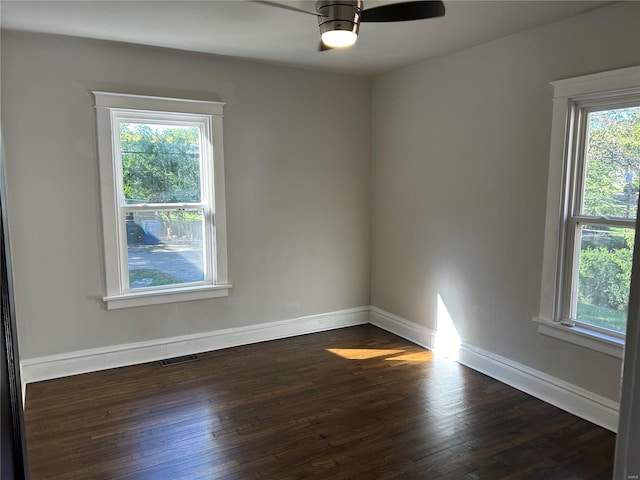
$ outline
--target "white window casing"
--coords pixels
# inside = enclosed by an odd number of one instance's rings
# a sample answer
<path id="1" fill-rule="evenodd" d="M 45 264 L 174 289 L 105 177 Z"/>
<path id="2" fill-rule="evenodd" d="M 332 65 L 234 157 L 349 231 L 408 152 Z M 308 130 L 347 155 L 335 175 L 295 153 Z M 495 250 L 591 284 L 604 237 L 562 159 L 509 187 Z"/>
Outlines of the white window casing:
<path id="1" fill-rule="evenodd" d="M 540 306 L 539 314 L 535 319 L 540 333 L 589 348 L 621 359 L 625 337 L 605 330 L 574 323 L 568 303 L 572 281 L 571 274 L 575 253 L 570 251 L 573 244 L 573 237 L 579 223 L 593 222 L 597 225 L 635 227 L 635 220 L 626 220 L 580 216 L 575 214 L 574 205 L 577 200 L 571 182 L 580 177 L 580 171 L 576 174 L 570 169 L 583 167 L 575 160 L 582 153 L 575 151 L 584 145 L 578 136 L 585 129 L 578 129 L 581 115 L 586 111 L 604 106 L 611 108 L 632 104 L 637 105 L 640 98 L 640 66 L 621 69 L 551 82 L 554 94 L 547 194 L 547 201 Z"/>
<path id="2" fill-rule="evenodd" d="M 113 309 L 227 296 L 231 286 L 228 282 L 227 266 L 223 133 L 223 103 L 217 102 L 167 98 L 94 91 L 97 120 L 98 146 L 106 292 L 103 299 L 107 309 Z M 195 126 L 200 133 L 201 157 L 201 201 L 196 203 L 148 204 L 129 205 L 124 201 L 119 133 L 119 124 L 127 121 L 151 122 Z M 129 287 L 127 260 L 127 234 L 124 218 L 127 213 L 142 210 L 183 210 L 187 208 L 201 211 L 203 218 L 203 281 L 144 289 L 133 289 Z"/>

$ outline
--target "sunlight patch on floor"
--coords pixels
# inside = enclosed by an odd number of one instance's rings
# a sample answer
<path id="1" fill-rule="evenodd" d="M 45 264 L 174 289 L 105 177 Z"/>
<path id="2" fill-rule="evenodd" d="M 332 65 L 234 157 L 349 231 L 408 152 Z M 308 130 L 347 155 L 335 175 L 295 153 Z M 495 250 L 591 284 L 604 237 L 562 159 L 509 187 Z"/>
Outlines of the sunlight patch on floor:
<path id="1" fill-rule="evenodd" d="M 433 360 L 433 353 L 426 350 L 422 352 L 415 352 L 399 355 L 394 356 L 384 359 L 387 361 L 394 361 L 417 362 L 425 362 Z"/>
<path id="2" fill-rule="evenodd" d="M 357 360 L 374 358 L 384 356 L 394 355 L 404 353 L 404 350 L 395 350 L 391 349 L 387 350 L 383 349 L 337 349 L 327 349 L 329 352 L 349 360 Z"/>
<path id="3" fill-rule="evenodd" d="M 399 349 L 327 349 L 329 352 L 349 360 L 363 360 L 381 357 L 387 357 L 383 359 L 387 361 L 408 362 L 422 362 L 431 361 L 433 358 L 433 353 L 427 350 L 419 352 L 413 352 L 405 353 L 407 350 Z"/>

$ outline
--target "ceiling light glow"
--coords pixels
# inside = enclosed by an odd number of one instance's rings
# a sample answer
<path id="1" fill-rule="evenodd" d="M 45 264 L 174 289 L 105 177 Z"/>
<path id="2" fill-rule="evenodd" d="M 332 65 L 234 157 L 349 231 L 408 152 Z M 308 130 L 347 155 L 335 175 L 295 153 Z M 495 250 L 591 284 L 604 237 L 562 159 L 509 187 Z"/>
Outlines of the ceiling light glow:
<path id="1" fill-rule="evenodd" d="M 333 48 L 345 48 L 354 45 L 357 39 L 357 34 L 350 30 L 343 30 L 330 30 L 322 33 L 321 38 L 322 42 L 327 46 Z"/>

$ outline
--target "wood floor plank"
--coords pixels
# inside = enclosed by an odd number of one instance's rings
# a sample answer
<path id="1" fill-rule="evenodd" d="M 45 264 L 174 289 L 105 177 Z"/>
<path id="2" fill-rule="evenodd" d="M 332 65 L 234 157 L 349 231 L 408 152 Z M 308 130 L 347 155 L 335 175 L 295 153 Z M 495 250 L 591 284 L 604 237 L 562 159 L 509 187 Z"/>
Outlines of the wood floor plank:
<path id="1" fill-rule="evenodd" d="M 147 480 L 356 479 L 560 479 L 603 480 L 611 477 L 616 435 L 449 360 L 436 358 L 426 350 L 370 325 L 366 325 L 205 353 L 197 361 L 164 367 L 154 363 L 121 368 L 32 384 L 28 386 L 25 414 L 29 460 L 32 480 Z"/>

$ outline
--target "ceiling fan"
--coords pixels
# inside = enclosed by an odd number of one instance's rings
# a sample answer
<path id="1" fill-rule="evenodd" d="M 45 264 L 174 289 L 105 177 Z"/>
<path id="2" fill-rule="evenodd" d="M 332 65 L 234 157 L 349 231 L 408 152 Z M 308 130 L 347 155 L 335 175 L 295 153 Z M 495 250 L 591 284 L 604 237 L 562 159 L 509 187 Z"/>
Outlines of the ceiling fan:
<path id="1" fill-rule="evenodd" d="M 316 1 L 315 11 L 302 9 L 295 6 L 269 1 L 253 0 L 257 3 L 317 16 L 321 35 L 320 51 L 349 47 L 355 44 L 361 22 L 390 22 L 419 20 L 444 16 L 446 10 L 441 0 L 413 1 L 384 5 L 368 9 L 363 9 L 363 0 L 320 0 Z"/>

